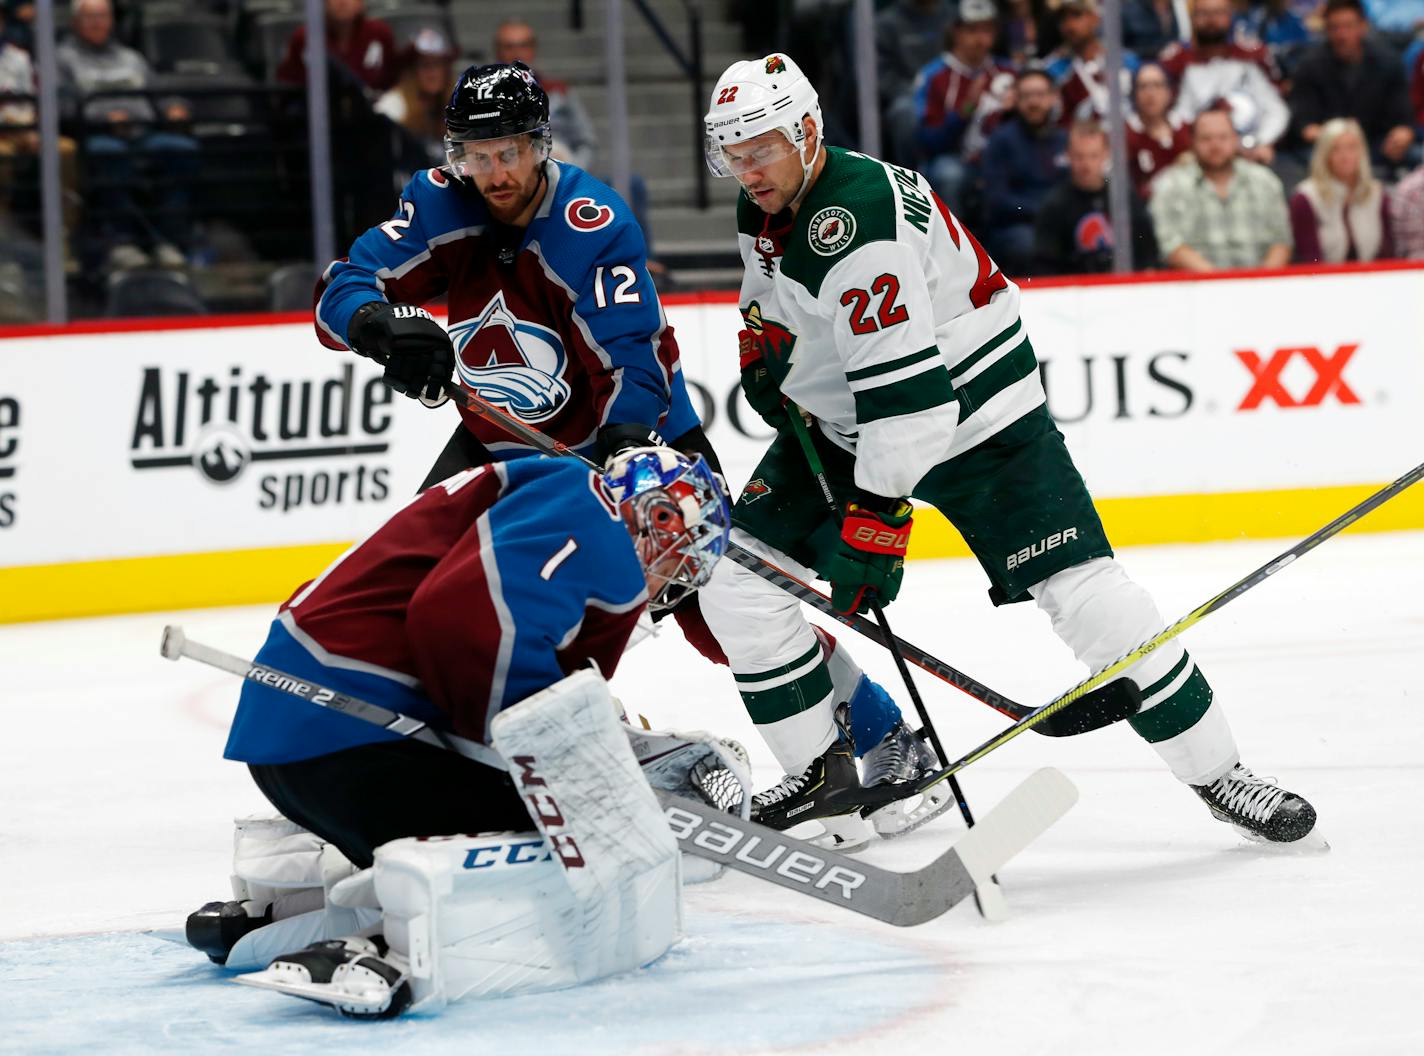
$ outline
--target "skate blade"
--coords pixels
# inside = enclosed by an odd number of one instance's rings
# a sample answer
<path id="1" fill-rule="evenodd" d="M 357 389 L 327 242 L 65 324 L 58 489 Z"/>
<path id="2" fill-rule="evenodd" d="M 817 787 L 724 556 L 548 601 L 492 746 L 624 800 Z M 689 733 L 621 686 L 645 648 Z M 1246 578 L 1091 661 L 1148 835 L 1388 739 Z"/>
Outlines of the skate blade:
<path id="1" fill-rule="evenodd" d="M 1232 828 L 1249 842 L 1253 848 L 1263 850 L 1273 854 L 1319 854 L 1328 852 L 1332 849 L 1317 827 L 1298 840 L 1287 842 L 1272 841 L 1258 833 L 1233 824 Z"/>
<path id="2" fill-rule="evenodd" d="M 856 853 L 867 848 L 876 834 L 872 825 L 856 813 L 808 820 L 786 831 L 788 835 L 794 835 L 817 847 L 842 853 Z M 821 827 L 819 832 L 811 831 L 812 824 Z"/>
<path id="3" fill-rule="evenodd" d="M 329 1006 L 336 1010 L 365 1015 L 375 1015 L 389 1007 L 391 992 L 387 989 L 374 990 L 365 994 L 328 984 L 295 981 L 288 973 L 275 972 L 271 968 L 234 977 L 237 984 L 274 991 Z"/>
<path id="4" fill-rule="evenodd" d="M 882 839 L 893 839 L 918 829 L 947 811 L 955 802 L 950 789 L 942 783 L 933 787 L 919 797 L 896 801 L 866 816 Z M 911 808 L 906 806 L 910 803 L 915 803 Z"/>

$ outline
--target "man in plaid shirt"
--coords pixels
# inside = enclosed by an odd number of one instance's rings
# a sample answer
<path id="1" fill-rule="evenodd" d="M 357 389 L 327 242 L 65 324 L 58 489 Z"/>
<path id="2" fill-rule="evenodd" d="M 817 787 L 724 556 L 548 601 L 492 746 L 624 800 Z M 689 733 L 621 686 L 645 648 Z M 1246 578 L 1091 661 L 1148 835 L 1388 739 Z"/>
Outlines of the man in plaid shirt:
<path id="1" fill-rule="evenodd" d="M 1238 156 L 1239 142 L 1229 114 L 1218 109 L 1199 114 L 1193 125 L 1192 158 L 1162 173 L 1153 184 L 1150 210 L 1163 259 L 1169 268 L 1200 271 L 1230 268 L 1282 267 L 1290 261 L 1292 242 L 1287 205 L 1280 180 L 1266 167 Z"/>
<path id="2" fill-rule="evenodd" d="M 1389 196 L 1396 255 L 1401 259 L 1424 260 L 1424 166 L 1401 179 Z"/>

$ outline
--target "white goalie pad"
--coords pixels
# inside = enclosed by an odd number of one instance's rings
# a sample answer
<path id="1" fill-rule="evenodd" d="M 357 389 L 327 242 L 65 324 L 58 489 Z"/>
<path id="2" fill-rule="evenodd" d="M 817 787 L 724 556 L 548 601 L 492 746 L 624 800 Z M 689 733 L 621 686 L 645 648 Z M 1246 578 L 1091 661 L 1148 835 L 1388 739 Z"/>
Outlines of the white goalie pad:
<path id="1" fill-rule="evenodd" d="M 266 966 L 275 957 L 320 940 L 377 930 L 380 914 L 369 909 L 352 910 L 329 903 L 326 892 L 354 872 L 354 865 L 334 847 L 280 815 L 243 817 L 235 820 L 232 885 L 235 898 L 242 901 L 250 917 L 271 916 L 272 923 L 241 936 L 228 955 L 224 967 L 238 972 Z"/>
<path id="2" fill-rule="evenodd" d="M 385 936 L 393 955 L 408 968 L 415 1008 L 431 1008 L 459 999 L 555 989 L 580 984 L 647 964 L 662 955 L 677 940 L 681 923 L 679 852 L 674 837 L 627 741 L 604 680 L 592 670 L 577 673 L 497 716 L 492 725 L 493 744 L 506 760 L 540 833 L 397 840 L 376 849 L 373 886 L 385 917 Z"/>

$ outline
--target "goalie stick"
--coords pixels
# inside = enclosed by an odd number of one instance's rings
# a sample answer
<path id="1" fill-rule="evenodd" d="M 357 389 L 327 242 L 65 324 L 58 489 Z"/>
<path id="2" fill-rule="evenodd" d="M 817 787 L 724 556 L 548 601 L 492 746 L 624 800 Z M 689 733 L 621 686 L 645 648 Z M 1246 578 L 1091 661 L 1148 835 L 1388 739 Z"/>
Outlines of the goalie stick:
<path id="1" fill-rule="evenodd" d="M 814 845 L 719 810 L 705 803 L 654 789 L 673 833 L 683 851 L 766 881 L 895 926 L 910 927 L 936 919 L 964 899 L 1056 821 L 1077 801 L 1077 789 L 1060 771 L 1044 767 L 1022 782 L 955 844 L 923 868 L 906 872 L 887 870 Z M 173 661 L 187 657 L 403 736 L 503 768 L 503 762 L 489 746 L 435 730 L 422 721 L 188 639 L 180 627 L 170 625 L 164 629 L 160 652 Z"/>
<path id="2" fill-rule="evenodd" d="M 1200 605 L 1155 636 L 1142 643 L 1063 694 L 939 771 L 916 782 L 913 788 L 922 791 L 946 779 L 985 756 L 1118 674 L 1157 648 L 1272 576 L 1424 477 L 1424 464 L 1420 464 L 1303 540 Z M 885 798 L 885 803 L 912 793 L 901 792 Z M 867 809 L 876 809 L 873 802 Z"/>
<path id="3" fill-rule="evenodd" d="M 1015 721 L 1033 713 L 1034 709 L 1007 697 L 897 636 L 889 636 L 875 623 L 858 614 L 837 613 L 827 596 L 802 580 L 730 539 L 725 556 L 821 613 L 888 649 L 893 641 L 907 661 Z M 1034 725 L 1035 731 L 1048 736 L 1074 736 L 1118 722 L 1137 711 L 1137 702 L 1124 695 L 1125 685 L 1116 681 L 1078 699 L 1073 707 L 1067 708 Z M 525 423 L 454 382 L 446 382 L 444 391 L 470 411 L 547 455 L 575 457 L 595 471 L 600 467 L 573 449 Z"/>

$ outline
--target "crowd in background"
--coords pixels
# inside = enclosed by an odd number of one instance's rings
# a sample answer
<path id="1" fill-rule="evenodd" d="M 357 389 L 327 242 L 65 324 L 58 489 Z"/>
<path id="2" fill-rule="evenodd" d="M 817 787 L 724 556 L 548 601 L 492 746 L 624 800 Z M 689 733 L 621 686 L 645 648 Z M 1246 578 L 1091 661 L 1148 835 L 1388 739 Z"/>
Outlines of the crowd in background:
<path id="1" fill-rule="evenodd" d="M 1122 0 L 1122 33 L 1134 266 L 1197 269 L 1424 257 L 1424 0 Z M 303 17 L 300 0 L 74 0 L 59 13 L 60 171 L 66 269 L 74 288 L 98 310 L 123 315 L 114 280 L 135 272 L 188 278 L 211 264 L 308 260 L 310 253 Z M 922 171 L 1011 276 L 1071 274 L 1108 270 L 1115 236 L 1108 214 L 1105 51 L 1098 0 L 878 0 L 874 36 L 884 156 Z M 594 127 L 571 87 L 539 67 L 535 27 L 515 19 L 489 25 L 490 37 L 462 50 L 443 1 L 325 0 L 337 242 L 342 245 L 389 212 L 392 193 L 414 170 L 443 161 L 442 111 L 458 68 L 469 59 L 529 62 L 550 92 L 558 155 L 599 173 Z M 41 264 L 32 0 L 0 0 L 0 320 L 35 317 Z M 830 141 L 856 145 L 854 44 L 849 0 L 783 0 L 774 19 L 765 4 L 722 0 L 743 10 L 749 50 L 788 49 L 822 90 Z M 271 308 L 297 307 L 311 285 L 309 262 L 284 286 L 273 279 Z M 646 187 L 634 173 L 631 203 L 646 227 Z"/>
<path id="2" fill-rule="evenodd" d="M 1424 169 L 1420 168 L 1424 110 L 1424 3 L 1414 0 L 1142 0 L 1122 0 L 1123 88 L 1134 266 L 1201 270 L 1424 257 Z M 1077 274 L 1111 269 L 1115 234 L 1108 215 L 1107 77 L 1099 0 L 896 0 L 881 7 L 874 26 L 883 137 L 888 159 L 924 171 L 942 199 L 974 228 L 1006 272 L 1013 275 Z M 856 127 L 847 97 L 838 99 L 842 132 Z M 855 49 L 845 36 L 839 59 L 851 60 Z"/>

